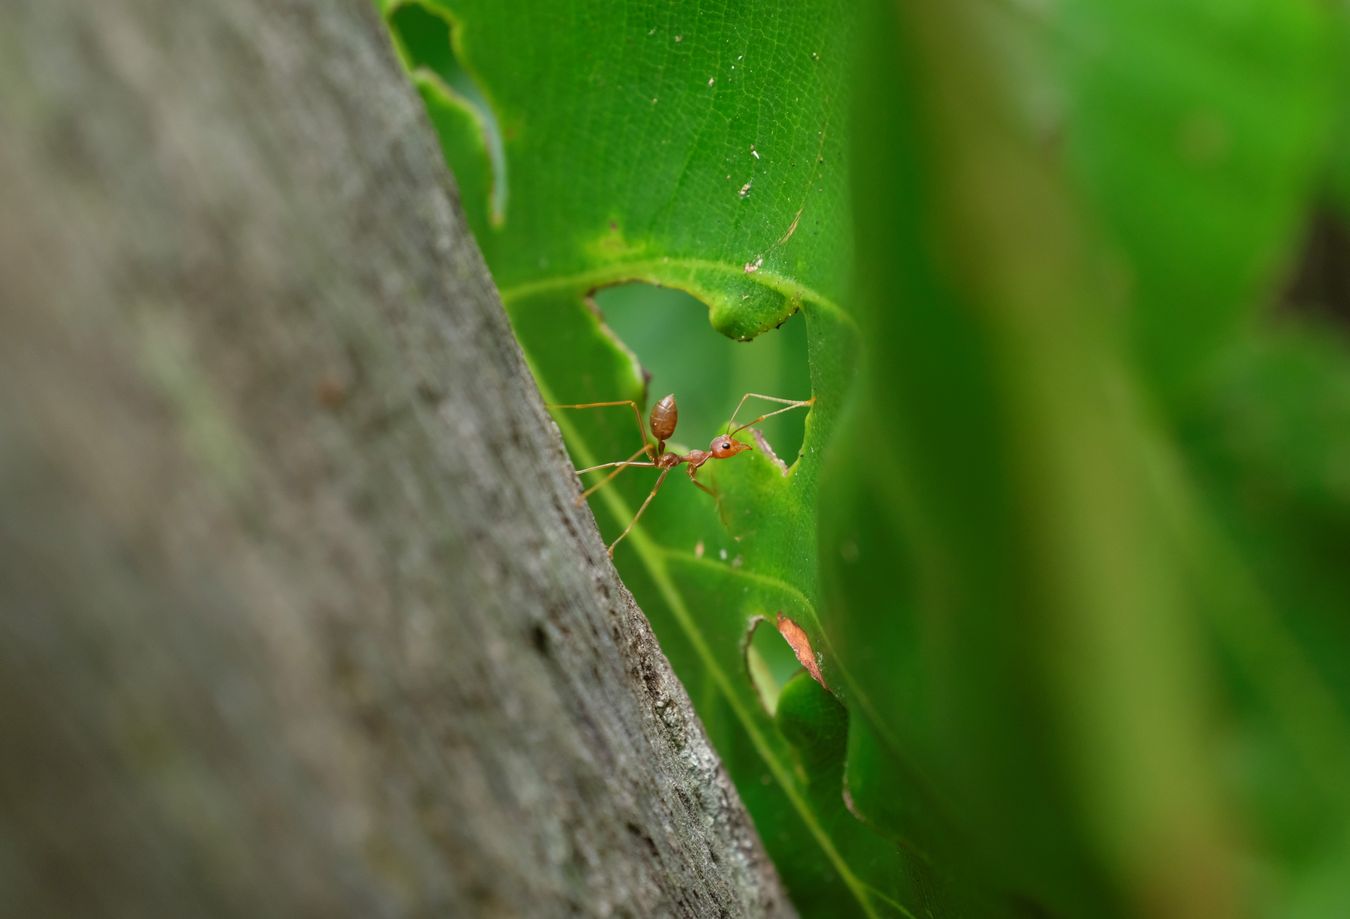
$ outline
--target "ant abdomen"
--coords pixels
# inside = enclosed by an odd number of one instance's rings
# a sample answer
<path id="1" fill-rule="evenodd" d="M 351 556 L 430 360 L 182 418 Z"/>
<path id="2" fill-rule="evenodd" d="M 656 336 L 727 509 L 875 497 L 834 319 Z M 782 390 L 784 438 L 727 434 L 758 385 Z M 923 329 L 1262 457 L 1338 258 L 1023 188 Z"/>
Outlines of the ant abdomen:
<path id="1" fill-rule="evenodd" d="M 659 400 L 652 408 L 650 416 L 650 427 L 652 435 L 662 444 L 673 436 L 676 429 L 678 417 L 678 412 L 674 394 L 668 394 Z"/>

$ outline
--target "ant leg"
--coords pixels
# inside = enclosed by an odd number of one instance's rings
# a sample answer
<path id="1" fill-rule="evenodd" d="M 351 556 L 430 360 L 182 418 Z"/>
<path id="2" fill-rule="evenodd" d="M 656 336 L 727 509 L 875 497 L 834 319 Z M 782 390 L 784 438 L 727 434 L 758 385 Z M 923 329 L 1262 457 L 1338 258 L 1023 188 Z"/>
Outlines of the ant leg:
<path id="1" fill-rule="evenodd" d="M 622 461 L 607 462 L 576 470 L 578 475 L 609 468 L 633 465 L 649 466 L 656 465 L 649 461 L 637 461 L 636 458 L 644 454 L 646 447 L 640 449 L 629 458 Z"/>
<path id="2" fill-rule="evenodd" d="M 644 445 L 642 452 L 647 452 L 650 456 L 654 451 L 648 441 L 647 433 L 642 421 L 641 413 L 636 403 L 632 400 L 622 400 L 618 401 L 586 403 L 578 404 L 546 404 L 545 407 L 551 409 L 585 409 L 605 407 L 626 406 L 630 407 L 634 415 L 639 432 L 641 441 Z"/>
<path id="3" fill-rule="evenodd" d="M 801 407 L 814 405 L 814 396 L 806 400 L 794 400 L 754 393 L 745 393 L 728 423 L 729 433 L 733 434 L 753 426 L 773 416 Z M 747 400 L 753 397 L 781 404 L 785 407 L 764 414 L 749 422 L 733 426 L 735 418 Z"/>
<path id="4" fill-rule="evenodd" d="M 608 548 L 607 553 L 612 559 L 616 545 L 625 538 L 635 525 L 660 488 L 670 471 L 670 466 L 662 470 L 652 490 L 624 531 L 614 541 Z"/>
<path id="5" fill-rule="evenodd" d="M 688 475 L 693 484 L 701 490 L 713 497 L 715 503 L 715 507 L 719 517 L 722 515 L 721 495 L 715 490 L 701 482 L 696 476 L 697 468 L 691 465 L 688 468 Z"/>
<path id="6" fill-rule="evenodd" d="M 576 506 L 581 506 L 589 496 L 614 479 L 625 469 L 634 466 L 654 466 L 654 462 L 646 461 L 637 461 L 637 457 L 644 455 L 648 448 L 644 446 L 626 460 L 622 461 L 601 464 L 576 471 L 578 475 L 597 470 L 613 467 L 613 471 L 599 482 L 584 490 L 575 500 Z"/>
<path id="7" fill-rule="evenodd" d="M 698 468 L 691 465 L 688 468 L 688 475 L 690 479 L 698 488 L 712 496 L 720 505 L 720 497 L 717 492 L 712 489 L 697 479 L 696 474 Z"/>

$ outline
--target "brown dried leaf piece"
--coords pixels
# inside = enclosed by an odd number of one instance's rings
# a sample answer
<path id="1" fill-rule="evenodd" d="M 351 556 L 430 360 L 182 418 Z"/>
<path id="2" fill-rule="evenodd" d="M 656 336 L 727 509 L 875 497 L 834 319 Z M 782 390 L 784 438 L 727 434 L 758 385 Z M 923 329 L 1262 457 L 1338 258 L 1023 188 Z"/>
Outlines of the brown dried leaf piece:
<path id="1" fill-rule="evenodd" d="M 817 683 L 828 690 L 829 688 L 824 679 L 818 662 L 807 634 L 799 625 L 779 612 L 776 623 L 780 633 L 793 650 L 798 660 Z"/>

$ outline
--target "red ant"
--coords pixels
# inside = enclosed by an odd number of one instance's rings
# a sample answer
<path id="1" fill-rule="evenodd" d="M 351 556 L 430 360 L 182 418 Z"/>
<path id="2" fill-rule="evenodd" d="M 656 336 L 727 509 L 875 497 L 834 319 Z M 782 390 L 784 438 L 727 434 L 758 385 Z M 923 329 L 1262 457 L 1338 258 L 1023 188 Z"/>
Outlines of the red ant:
<path id="1" fill-rule="evenodd" d="M 608 547 L 608 555 L 612 557 L 616 546 L 627 536 L 661 487 L 670 471 L 682 464 L 686 464 L 689 478 L 700 489 L 717 499 L 718 494 L 698 480 L 697 471 L 710 459 L 727 459 L 754 447 L 734 439 L 734 435 L 778 414 L 813 404 L 815 399 L 792 400 L 748 392 L 742 398 L 727 425 L 728 431 L 713 438 L 707 451 L 695 449 L 683 454 L 665 450 L 666 443 L 674 434 L 678 418 L 675 396 L 669 393 L 655 404 L 650 414 L 650 430 L 656 444 L 650 442 L 637 404 L 632 400 L 546 406 L 557 409 L 584 409 L 606 407 L 627 406 L 632 409 L 644 445 L 626 460 L 601 464 L 577 470 L 578 475 L 602 469 L 613 468 L 609 475 L 581 493 L 576 500 L 578 507 L 593 493 L 630 467 L 655 467 L 661 470 L 655 484 L 627 527 Z M 751 421 L 734 427 L 735 418 L 747 400 L 753 397 L 781 404 L 785 407 L 766 413 Z M 648 460 L 638 460 L 645 455 Z"/>

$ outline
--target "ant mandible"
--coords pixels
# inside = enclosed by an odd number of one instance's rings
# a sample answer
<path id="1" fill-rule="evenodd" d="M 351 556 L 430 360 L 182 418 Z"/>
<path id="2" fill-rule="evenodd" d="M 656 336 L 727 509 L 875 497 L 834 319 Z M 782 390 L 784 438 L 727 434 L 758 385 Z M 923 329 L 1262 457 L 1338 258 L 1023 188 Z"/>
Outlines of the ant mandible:
<path id="1" fill-rule="evenodd" d="M 628 406 L 634 414 L 643 446 L 626 460 L 605 463 L 577 470 L 578 475 L 598 470 L 612 468 L 608 476 L 581 493 L 575 501 L 578 507 L 593 493 L 611 481 L 625 469 L 633 467 L 655 467 L 661 470 L 653 488 L 623 532 L 608 547 L 608 554 L 612 559 L 615 548 L 634 527 L 672 470 L 682 464 L 686 465 L 689 478 L 698 488 L 717 499 L 717 493 L 697 479 L 697 471 L 711 459 L 728 459 L 753 447 L 749 444 L 735 440 L 734 435 L 776 415 L 814 403 L 814 397 L 806 400 L 793 400 L 747 392 L 741 399 L 727 424 L 728 431 L 713 438 L 708 450 L 695 449 L 683 454 L 666 450 L 666 443 L 674 434 L 679 417 L 674 394 L 667 394 L 654 405 L 650 414 L 650 429 L 655 445 L 649 439 L 637 404 L 632 400 L 575 404 L 547 405 L 553 409 L 582 409 Z M 747 423 L 735 425 L 736 416 L 749 398 L 759 398 L 785 406 L 766 413 Z"/>

